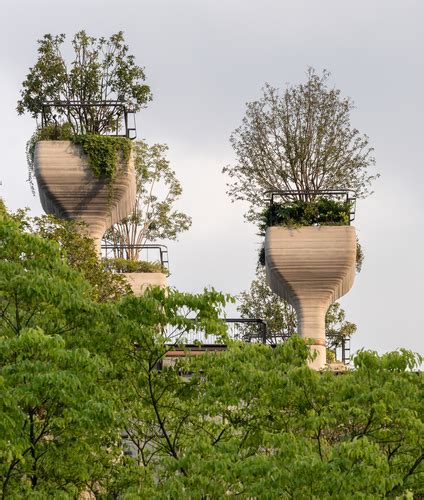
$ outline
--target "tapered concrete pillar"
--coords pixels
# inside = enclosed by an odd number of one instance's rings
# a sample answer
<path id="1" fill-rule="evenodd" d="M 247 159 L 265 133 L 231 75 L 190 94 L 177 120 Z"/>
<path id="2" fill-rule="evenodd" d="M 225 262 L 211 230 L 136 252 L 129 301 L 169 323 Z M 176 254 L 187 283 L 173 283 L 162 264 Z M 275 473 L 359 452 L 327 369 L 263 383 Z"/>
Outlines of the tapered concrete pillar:
<path id="1" fill-rule="evenodd" d="M 39 141 L 36 145 L 34 158 L 35 172 L 41 204 L 47 214 L 51 214 L 63 219 L 84 221 L 88 227 L 88 233 L 95 241 L 99 250 L 101 239 L 108 228 L 130 214 L 134 207 L 136 196 L 136 182 L 133 161 L 129 161 L 128 167 L 123 165 L 119 168 L 111 188 L 107 179 L 95 177 L 88 164 L 88 158 L 83 152 L 80 146 L 75 145 L 70 141 Z"/>
<path id="2" fill-rule="evenodd" d="M 275 226 L 267 229 L 265 241 L 266 271 L 268 284 L 274 292 L 287 301 L 296 309 L 298 320 L 298 333 L 305 338 L 317 354 L 315 360 L 309 364 L 313 369 L 322 369 L 326 363 L 325 334 L 325 316 L 329 306 L 335 301 L 349 291 L 354 281 L 356 266 L 356 232 L 352 226 L 314 226 L 289 229 L 285 227 Z"/>

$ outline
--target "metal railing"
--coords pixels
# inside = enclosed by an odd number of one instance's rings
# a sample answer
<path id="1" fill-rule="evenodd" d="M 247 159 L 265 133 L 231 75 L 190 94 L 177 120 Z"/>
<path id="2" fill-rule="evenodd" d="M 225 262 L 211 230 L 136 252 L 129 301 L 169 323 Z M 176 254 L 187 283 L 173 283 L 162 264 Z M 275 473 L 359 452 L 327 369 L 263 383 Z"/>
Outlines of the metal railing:
<path id="1" fill-rule="evenodd" d="M 159 262 L 169 273 L 169 259 L 167 246 L 159 244 L 146 244 L 140 245 L 118 244 L 108 241 L 103 240 L 103 242 L 101 246 L 102 256 L 106 258 L 115 258 L 117 257 L 132 260 L 152 262 Z"/>
<path id="2" fill-rule="evenodd" d="M 350 205 L 349 219 L 349 223 L 353 222 L 355 218 L 356 206 L 356 198 L 355 194 L 352 190 L 342 189 L 327 189 L 325 190 L 278 190 L 266 191 L 264 195 L 268 200 L 271 207 L 277 204 L 279 205 L 293 202 L 297 200 L 308 201 L 321 197 L 345 203 Z M 270 221 L 270 225 L 273 225 L 273 221 Z M 277 201 L 278 198 L 281 201 Z"/>
<path id="3" fill-rule="evenodd" d="M 94 116 L 87 116 L 92 109 L 101 108 L 108 108 L 110 115 L 115 115 L 114 122 L 115 133 L 106 133 L 98 132 L 102 135 L 108 135 L 127 138 L 133 140 L 137 137 L 135 117 L 135 111 L 130 107 L 121 101 L 115 100 L 94 101 L 88 103 L 80 101 L 72 100 L 66 101 L 60 100 L 56 101 L 47 101 L 42 104 L 41 119 L 41 128 L 50 123 L 58 123 L 54 114 L 54 108 L 67 110 L 68 120 L 77 120 L 78 117 L 73 116 L 71 110 L 76 110 L 77 113 L 82 113 L 82 120 L 95 120 Z M 119 133 L 122 129 L 124 133 Z"/>
<path id="4" fill-rule="evenodd" d="M 235 318 L 226 318 L 222 319 L 227 323 L 227 334 L 230 339 L 247 342 L 267 344 L 271 347 L 275 347 L 288 339 L 290 335 L 283 333 L 280 335 L 269 335 L 265 321 L 261 319 Z M 176 327 L 170 328 L 164 333 L 169 339 L 168 345 L 184 345 L 187 349 L 194 346 L 212 349 L 215 347 L 225 347 L 225 342 L 221 337 L 214 335 L 207 335 L 206 332 L 200 330 L 181 333 Z M 350 337 L 335 340 L 336 336 L 331 335 L 327 337 L 327 349 L 333 351 L 336 359 L 347 365 L 350 363 Z"/>

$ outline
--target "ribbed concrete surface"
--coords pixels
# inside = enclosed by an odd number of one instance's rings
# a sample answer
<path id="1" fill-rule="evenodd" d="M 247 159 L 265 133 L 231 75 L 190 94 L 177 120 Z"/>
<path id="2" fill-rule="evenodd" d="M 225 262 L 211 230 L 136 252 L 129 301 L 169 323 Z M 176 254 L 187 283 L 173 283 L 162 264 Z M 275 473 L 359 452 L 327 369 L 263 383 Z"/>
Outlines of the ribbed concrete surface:
<path id="1" fill-rule="evenodd" d="M 98 245 L 105 231 L 113 224 L 119 221 L 131 213 L 135 204 L 136 188 L 135 173 L 132 159 L 130 160 L 128 169 L 122 166 L 115 179 L 112 190 L 110 190 L 107 181 L 94 176 L 89 166 L 87 157 L 78 146 L 69 141 L 38 141 L 35 150 L 35 171 L 41 204 L 47 214 L 51 214 L 63 219 L 81 220 L 87 223 L 90 236 L 94 238 Z"/>
<path id="2" fill-rule="evenodd" d="M 292 229 L 276 226 L 267 229 L 265 241 L 266 265 L 267 281 L 272 290 L 291 304 L 296 310 L 298 318 L 298 329 L 300 336 L 312 340 L 313 348 L 318 354 L 315 360 L 310 366 L 319 369 L 325 366 L 325 316 L 329 305 L 348 292 L 352 286 L 355 277 L 356 259 L 356 232 L 352 226 L 315 226 Z"/>
<path id="3" fill-rule="evenodd" d="M 130 285 L 133 292 L 136 296 L 142 295 L 148 286 L 155 286 L 166 287 L 166 275 L 163 273 L 142 273 L 135 272 L 131 273 L 123 273 Z"/>

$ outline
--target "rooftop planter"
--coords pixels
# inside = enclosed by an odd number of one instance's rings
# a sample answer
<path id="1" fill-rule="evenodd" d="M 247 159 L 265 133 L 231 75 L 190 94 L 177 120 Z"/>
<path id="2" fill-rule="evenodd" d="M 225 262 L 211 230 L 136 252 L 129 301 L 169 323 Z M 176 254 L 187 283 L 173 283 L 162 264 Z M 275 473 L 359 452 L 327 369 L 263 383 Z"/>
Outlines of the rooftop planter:
<path id="1" fill-rule="evenodd" d="M 136 186 L 130 139 L 135 139 L 136 135 L 134 116 L 151 98 L 150 88 L 144 83 L 145 77 L 143 68 L 136 65 L 134 56 L 129 53 L 122 31 L 108 37 L 94 38 L 82 30 L 73 36 L 70 53 L 71 59 L 66 61 L 63 55 L 62 47 L 65 42 L 65 35 L 46 34 L 38 43 L 38 57 L 23 82 L 17 107 L 18 114 L 28 113 L 42 123 L 28 144 L 27 149 L 30 172 L 36 178 L 42 205 L 46 212 L 65 219 L 76 219 L 86 222 L 89 234 L 99 243 L 106 229 L 131 213 L 134 207 Z"/>
<path id="2" fill-rule="evenodd" d="M 127 280 L 134 294 L 138 296 L 142 295 L 148 286 L 155 286 L 166 287 L 167 285 L 166 279 L 169 274 L 168 269 L 164 263 L 157 261 L 153 262 L 145 261 L 138 261 L 120 258 L 105 258 L 104 262 L 107 268 L 115 272 L 123 275 Z"/>
<path id="3" fill-rule="evenodd" d="M 81 220 L 86 223 L 89 235 L 96 241 L 98 246 L 103 235 L 110 226 L 128 215 L 134 207 L 136 186 L 134 168 L 131 156 L 131 143 L 126 138 L 101 136 L 92 134 L 71 136 L 69 140 L 34 140 L 33 165 L 41 203 L 46 213 L 65 219 Z M 47 136 L 40 134 L 42 139 Z"/>
<path id="4" fill-rule="evenodd" d="M 295 308 L 298 318 L 298 332 L 308 343 L 317 356 L 309 365 L 316 370 L 326 366 L 325 327 L 325 316 L 329 306 L 335 301 L 349 291 L 353 284 L 356 268 L 357 242 L 355 229 L 349 225 L 352 217 L 352 203 L 348 200 L 342 202 L 337 200 L 317 199 L 310 202 L 300 200 L 277 204 L 272 200 L 271 206 L 264 212 L 261 229 L 265 231 L 264 259 L 268 284 L 274 292 L 287 301 Z"/>

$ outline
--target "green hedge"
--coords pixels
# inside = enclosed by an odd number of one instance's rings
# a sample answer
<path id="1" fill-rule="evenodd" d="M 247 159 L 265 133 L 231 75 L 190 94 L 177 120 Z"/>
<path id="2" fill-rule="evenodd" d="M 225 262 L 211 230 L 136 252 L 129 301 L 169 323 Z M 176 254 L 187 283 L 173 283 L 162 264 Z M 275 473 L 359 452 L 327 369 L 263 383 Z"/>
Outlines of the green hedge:
<path id="1" fill-rule="evenodd" d="M 266 228 L 272 225 L 282 225 L 290 227 L 308 226 L 315 225 L 349 225 L 351 207 L 351 203 L 321 198 L 317 198 L 316 200 L 310 201 L 297 200 L 285 203 L 275 203 L 269 206 L 262 212 L 259 225 L 261 232 L 265 233 Z"/>
<path id="2" fill-rule="evenodd" d="M 107 269 L 112 270 L 119 273 L 143 272 L 148 273 L 161 273 L 168 274 L 168 270 L 159 262 L 155 262 L 139 261 L 129 260 L 122 258 L 111 258 L 103 260 Z"/>

